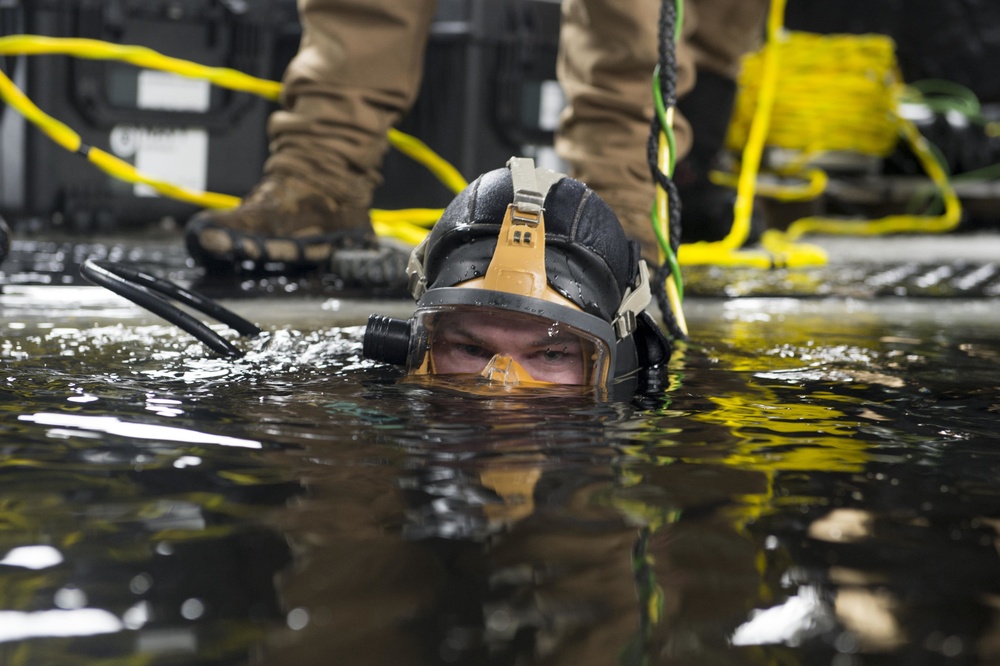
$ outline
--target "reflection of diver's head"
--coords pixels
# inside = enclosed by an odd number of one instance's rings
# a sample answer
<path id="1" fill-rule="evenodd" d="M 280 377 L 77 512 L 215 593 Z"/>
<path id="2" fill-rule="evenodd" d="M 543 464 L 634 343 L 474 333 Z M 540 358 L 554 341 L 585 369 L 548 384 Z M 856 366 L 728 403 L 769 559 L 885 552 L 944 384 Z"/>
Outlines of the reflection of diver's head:
<path id="1" fill-rule="evenodd" d="M 628 240 L 614 213 L 595 193 L 580 182 L 534 165 L 531 159 L 513 158 L 505 168 L 485 173 L 455 198 L 424 242 L 413 251 L 408 270 L 418 309 L 407 322 L 373 315 L 365 334 L 364 353 L 367 358 L 406 366 L 409 375 L 477 378 L 478 387 L 526 387 L 564 384 L 606 389 L 634 378 L 638 371 L 664 363 L 670 356 L 669 344 L 645 308 L 651 301 L 647 269 L 634 242 Z"/>

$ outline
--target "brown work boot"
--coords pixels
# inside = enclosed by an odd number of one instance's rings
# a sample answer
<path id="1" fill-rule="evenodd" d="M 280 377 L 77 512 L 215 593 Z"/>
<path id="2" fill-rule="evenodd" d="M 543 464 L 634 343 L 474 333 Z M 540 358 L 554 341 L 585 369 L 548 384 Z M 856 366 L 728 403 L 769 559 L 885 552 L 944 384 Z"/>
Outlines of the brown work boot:
<path id="1" fill-rule="evenodd" d="M 375 246 L 375 236 L 369 217 L 368 206 L 342 204 L 306 180 L 287 174 L 269 174 L 262 179 L 238 207 L 228 210 L 204 210 L 192 217 L 187 224 L 185 234 L 187 248 L 194 260 L 203 266 L 251 269 L 304 269 L 325 266 L 336 249 Z"/>

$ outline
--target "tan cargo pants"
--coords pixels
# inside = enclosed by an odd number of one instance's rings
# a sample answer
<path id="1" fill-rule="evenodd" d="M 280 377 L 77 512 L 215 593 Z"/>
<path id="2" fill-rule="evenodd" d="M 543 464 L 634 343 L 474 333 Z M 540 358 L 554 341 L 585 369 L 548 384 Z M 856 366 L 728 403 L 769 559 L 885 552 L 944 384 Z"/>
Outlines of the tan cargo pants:
<path id="1" fill-rule="evenodd" d="M 284 74 L 283 108 L 270 119 L 271 154 L 266 172 L 290 172 L 311 180 L 344 203 L 369 205 L 374 188 L 381 182 L 379 171 L 387 146 L 386 131 L 406 113 L 414 101 L 421 79 L 424 52 L 437 0 L 298 0 L 303 33 L 300 49 Z M 627 211 L 648 211 L 653 191 L 644 150 L 653 111 L 651 75 L 657 59 L 659 0 L 564 0 L 558 75 L 568 100 L 557 142 L 558 153 L 571 165 L 572 175 L 586 182 L 622 214 Z M 678 46 L 678 93 L 682 95 L 695 86 L 695 66 L 734 75 L 739 56 L 759 42 L 767 0 L 686 0 L 684 42 Z M 690 127 L 682 117 L 676 123 L 679 157 L 690 147 Z"/>
<path id="2" fill-rule="evenodd" d="M 654 110 L 652 94 L 652 74 L 658 59 L 657 36 L 660 2 L 656 0 L 564 0 L 558 76 L 568 103 L 562 117 L 556 147 L 560 156 L 572 166 L 574 176 L 592 186 L 622 217 L 628 213 L 647 216 L 654 193 L 645 147 Z M 695 69 L 705 69 L 736 78 L 740 56 L 756 47 L 761 40 L 768 0 L 686 0 L 682 40 L 677 47 L 677 90 L 679 97 L 690 91 L 696 83 Z M 687 154 L 691 145 L 691 126 L 677 113 L 674 127 L 679 158 Z"/>
<path id="3" fill-rule="evenodd" d="M 388 147 L 386 133 L 413 104 L 421 79 L 425 47 L 437 0 L 297 0 L 303 32 L 298 52 L 289 65 L 283 77 L 282 108 L 269 118 L 270 156 L 264 171 L 291 173 L 313 182 L 340 202 L 369 206 L 374 189 L 381 181 L 379 170 Z"/>

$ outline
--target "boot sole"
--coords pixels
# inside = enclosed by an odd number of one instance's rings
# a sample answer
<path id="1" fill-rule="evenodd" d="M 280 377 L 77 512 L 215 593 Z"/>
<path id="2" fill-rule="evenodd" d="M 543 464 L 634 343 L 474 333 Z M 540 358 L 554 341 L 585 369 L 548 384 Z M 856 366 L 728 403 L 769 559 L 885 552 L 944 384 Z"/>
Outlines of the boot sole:
<path id="1" fill-rule="evenodd" d="M 189 253 L 198 265 L 215 269 L 230 267 L 234 270 L 261 270 L 279 272 L 291 270 L 309 270 L 327 266 L 332 255 L 338 250 L 348 248 L 372 248 L 377 246 L 374 234 L 370 229 L 350 229 L 318 235 L 298 237 L 268 237 L 250 234 L 208 223 L 195 223 L 186 229 L 185 242 Z"/>

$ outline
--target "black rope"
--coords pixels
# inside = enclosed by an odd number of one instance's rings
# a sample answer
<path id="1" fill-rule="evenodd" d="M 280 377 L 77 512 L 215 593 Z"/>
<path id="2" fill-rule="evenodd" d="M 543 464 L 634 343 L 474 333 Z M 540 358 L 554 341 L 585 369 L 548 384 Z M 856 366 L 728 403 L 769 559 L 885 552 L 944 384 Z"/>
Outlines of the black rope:
<path id="1" fill-rule="evenodd" d="M 658 63 L 660 70 L 659 85 L 663 101 L 666 108 L 670 108 L 676 105 L 677 100 L 676 85 L 676 74 L 677 68 L 675 34 L 677 33 L 677 8 L 674 0 L 663 0 L 661 4 L 661 11 L 658 26 Z"/>
<path id="2" fill-rule="evenodd" d="M 677 101 L 677 91 L 676 87 L 677 65 L 675 36 L 678 16 L 675 0 L 662 0 L 658 26 L 658 72 L 657 83 L 665 109 L 675 108 Z M 669 241 L 672 249 L 677 252 L 680 242 L 680 207 L 676 188 L 668 175 L 660 170 L 658 162 L 660 134 L 665 128 L 661 125 L 659 115 L 654 114 L 651 124 L 647 155 L 654 182 L 668 193 Z"/>
<path id="3" fill-rule="evenodd" d="M 168 296 L 228 326 L 244 337 L 254 337 L 262 333 L 259 327 L 220 305 L 200 295 L 185 289 L 169 281 L 129 267 L 106 261 L 87 259 L 81 267 L 80 275 L 95 285 L 101 286 L 159 316 L 192 335 L 218 354 L 234 358 L 242 356 L 243 352 L 204 323 L 169 301 Z"/>
<path id="4" fill-rule="evenodd" d="M 686 335 L 680 327 L 667 295 L 665 287 L 666 280 L 672 280 L 673 276 L 669 263 L 664 263 L 655 270 L 653 279 L 654 285 L 652 292 L 660 310 L 663 322 L 666 327 L 671 339 L 687 339 Z"/>
<path id="5" fill-rule="evenodd" d="M 676 79 L 677 65 L 675 36 L 678 17 L 675 0 L 662 0 L 658 28 L 658 72 L 657 83 L 665 109 L 673 108 L 677 102 Z M 647 144 L 647 157 L 653 181 L 666 192 L 668 203 L 668 241 L 673 252 L 677 254 L 681 240 L 681 212 L 679 196 L 675 185 L 671 178 L 659 168 L 660 133 L 666 129 L 661 124 L 659 115 L 654 112 Z M 661 312 L 663 321 L 672 337 L 682 339 L 686 337 L 677 322 L 675 314 L 670 305 L 665 286 L 667 279 L 673 279 L 669 261 L 654 270 L 653 292 Z"/>

